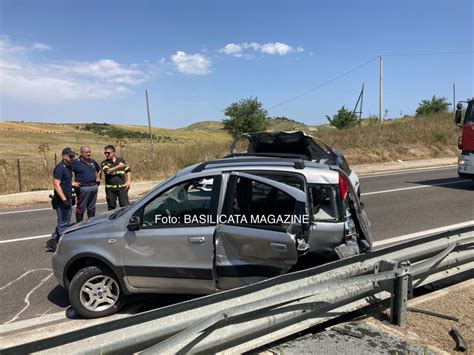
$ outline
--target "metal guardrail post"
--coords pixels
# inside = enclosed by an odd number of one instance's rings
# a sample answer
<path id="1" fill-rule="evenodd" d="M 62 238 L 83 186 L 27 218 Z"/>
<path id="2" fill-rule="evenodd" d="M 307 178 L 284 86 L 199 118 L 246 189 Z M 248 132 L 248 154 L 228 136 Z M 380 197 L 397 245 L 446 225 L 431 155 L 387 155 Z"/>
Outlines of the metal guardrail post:
<path id="1" fill-rule="evenodd" d="M 399 326 L 403 329 L 406 325 L 406 318 L 407 304 L 409 292 L 410 274 L 409 275 L 410 265 L 409 261 L 400 263 L 400 268 L 402 268 L 402 273 L 398 275 L 395 279 L 393 283 L 393 287 L 391 301 L 391 309 L 390 313 L 391 317 L 391 323 Z"/>

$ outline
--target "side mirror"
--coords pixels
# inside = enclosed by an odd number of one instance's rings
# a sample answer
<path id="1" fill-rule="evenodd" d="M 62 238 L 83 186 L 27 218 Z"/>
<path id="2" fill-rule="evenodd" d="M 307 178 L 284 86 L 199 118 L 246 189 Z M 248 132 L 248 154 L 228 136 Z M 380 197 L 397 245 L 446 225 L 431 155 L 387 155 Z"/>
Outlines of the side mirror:
<path id="1" fill-rule="evenodd" d="M 141 222 L 139 216 L 132 216 L 129 221 L 128 226 L 127 224 L 127 229 L 130 231 L 136 231 L 140 229 Z"/>
<path id="2" fill-rule="evenodd" d="M 462 111 L 459 109 L 457 109 L 455 113 L 455 121 L 456 125 L 460 125 L 461 121 Z"/>

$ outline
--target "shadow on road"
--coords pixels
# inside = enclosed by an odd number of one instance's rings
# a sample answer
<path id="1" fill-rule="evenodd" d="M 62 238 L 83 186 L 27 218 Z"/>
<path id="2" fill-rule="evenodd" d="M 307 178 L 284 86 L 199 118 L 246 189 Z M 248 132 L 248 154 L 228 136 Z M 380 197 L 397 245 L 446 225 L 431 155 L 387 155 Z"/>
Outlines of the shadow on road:
<path id="1" fill-rule="evenodd" d="M 440 187 L 453 189 L 457 190 L 461 190 L 474 191 L 474 180 L 456 177 L 454 178 L 450 178 L 438 179 L 419 181 L 412 181 L 414 182 L 407 181 L 407 183 L 429 186 L 436 186 Z"/>
<path id="2" fill-rule="evenodd" d="M 47 297 L 50 302 L 62 308 L 66 308 L 69 306 L 68 293 L 64 288 L 58 285 L 53 289 L 51 290 Z"/>

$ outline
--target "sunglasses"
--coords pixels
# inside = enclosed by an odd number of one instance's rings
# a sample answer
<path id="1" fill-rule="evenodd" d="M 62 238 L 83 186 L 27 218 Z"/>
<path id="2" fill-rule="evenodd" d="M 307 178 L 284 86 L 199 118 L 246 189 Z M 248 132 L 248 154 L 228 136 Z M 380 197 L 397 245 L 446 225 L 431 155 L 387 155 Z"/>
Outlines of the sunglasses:
<path id="1" fill-rule="evenodd" d="M 110 154 L 114 152 L 104 152 L 105 155 L 109 155 Z"/>

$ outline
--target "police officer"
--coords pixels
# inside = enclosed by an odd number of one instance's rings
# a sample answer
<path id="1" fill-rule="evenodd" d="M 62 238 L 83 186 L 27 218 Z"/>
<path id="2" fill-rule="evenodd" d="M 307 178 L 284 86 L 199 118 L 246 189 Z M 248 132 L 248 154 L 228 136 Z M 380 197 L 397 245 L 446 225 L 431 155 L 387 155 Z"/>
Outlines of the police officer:
<path id="1" fill-rule="evenodd" d="M 64 231 L 70 223 L 72 211 L 71 201 L 72 193 L 72 187 L 81 185 L 77 182 L 72 182 L 72 174 L 71 163 L 76 155 L 71 148 L 64 148 L 62 152 L 62 159 L 53 170 L 53 181 L 54 191 L 53 206 L 55 207 L 57 215 L 57 225 L 49 240 L 47 242 L 47 248 L 51 251 L 55 251 L 57 246 L 58 241 Z"/>
<path id="2" fill-rule="evenodd" d="M 77 198 L 76 207 L 76 211 L 75 215 L 77 224 L 83 220 L 85 211 L 87 211 L 88 218 L 95 217 L 96 205 L 98 189 L 100 167 L 98 163 L 93 159 L 91 159 L 91 149 L 87 146 L 83 145 L 80 150 L 80 156 L 72 162 L 71 166 L 74 174 L 74 180 L 80 184 L 80 188 L 75 189 Z"/>
<path id="3" fill-rule="evenodd" d="M 112 145 L 107 145 L 104 149 L 104 154 L 106 155 L 106 159 L 100 164 L 105 175 L 105 185 L 106 199 L 109 211 L 116 208 L 117 198 L 120 206 L 120 208 L 129 204 L 128 191 L 131 185 L 131 171 L 129 166 L 123 158 L 116 157 L 115 152 L 115 147 Z"/>

